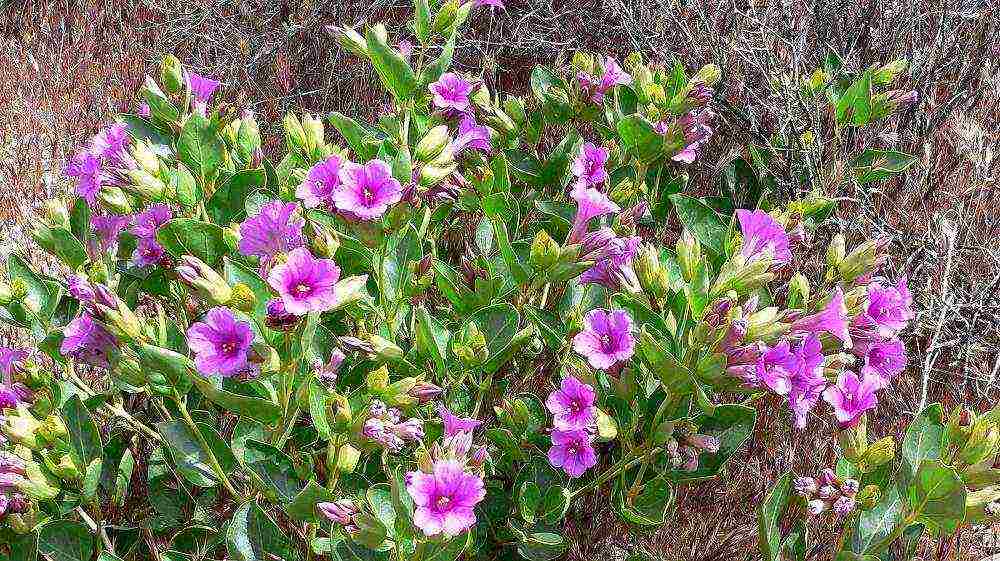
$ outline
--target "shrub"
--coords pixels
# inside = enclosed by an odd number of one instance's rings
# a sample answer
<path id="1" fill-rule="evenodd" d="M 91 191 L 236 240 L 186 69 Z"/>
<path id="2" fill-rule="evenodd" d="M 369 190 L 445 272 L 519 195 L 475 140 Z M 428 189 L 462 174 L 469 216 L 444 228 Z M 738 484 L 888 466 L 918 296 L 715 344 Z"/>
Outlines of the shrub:
<path id="1" fill-rule="evenodd" d="M 797 428 L 829 411 L 845 459 L 816 479 L 783 476 L 761 508 L 761 552 L 770 559 L 807 552 L 804 518 L 784 535 L 777 519 L 787 510 L 835 514 L 845 529 L 838 560 L 877 554 L 898 539 L 913 541 L 924 531 L 946 534 L 995 514 L 998 409 L 980 416 L 959 409 L 946 425 L 940 406 L 930 406 L 911 426 L 897 463 L 892 438 L 868 442 L 866 417 L 907 359 L 897 336 L 913 316 L 906 278 L 886 278 L 882 243 L 871 239 L 849 250 L 841 236 L 829 245 L 821 277 L 809 279 L 805 248 L 814 225 L 835 210 L 835 202 L 817 190 L 784 206 L 753 192 L 698 198 L 685 193 L 685 173 L 713 132 L 713 88 L 721 72 L 710 64 L 689 78 L 683 69 L 576 53 L 569 72 L 538 67 L 531 73 L 531 101 L 490 91 L 481 80 L 449 71 L 456 38 L 470 10 L 493 1 L 429 3 L 417 0 L 412 30 L 418 44 L 390 43 L 385 27 L 335 29 L 343 47 L 370 62 L 394 103 L 373 125 L 334 111 L 327 120 L 345 144 L 328 144 L 324 119 L 291 113 L 283 121 L 287 153 L 276 165 L 264 158 L 256 117 L 212 103 L 218 82 L 188 70 L 174 57 L 164 59 L 158 80 L 146 79 L 141 110 L 106 127 L 73 157 L 65 172 L 75 180 L 75 200 L 51 200 L 32 237 L 69 271 L 62 280 L 35 272 L 16 254 L 8 259 L 2 318 L 32 334 L 38 351 L 3 350 L 1 514 L 12 551 L 37 549 L 52 558 L 196 557 L 224 552 L 230 558 L 436 559 L 493 558 L 557 559 L 568 549 L 561 527 L 578 497 L 602 492 L 622 521 L 642 528 L 662 525 L 677 486 L 717 476 L 752 433 L 758 399 L 783 399 Z M 905 61 L 850 74 L 832 57 L 801 88 L 836 124 L 831 138 L 775 139 L 773 145 L 826 175 L 878 182 L 914 164 L 911 155 L 867 149 L 848 168 L 814 162 L 849 129 L 874 123 L 914 100 L 915 93 L 890 88 Z M 754 178 L 770 156 L 759 150 L 732 172 Z M 141 528 L 118 524 L 141 516 Z"/>

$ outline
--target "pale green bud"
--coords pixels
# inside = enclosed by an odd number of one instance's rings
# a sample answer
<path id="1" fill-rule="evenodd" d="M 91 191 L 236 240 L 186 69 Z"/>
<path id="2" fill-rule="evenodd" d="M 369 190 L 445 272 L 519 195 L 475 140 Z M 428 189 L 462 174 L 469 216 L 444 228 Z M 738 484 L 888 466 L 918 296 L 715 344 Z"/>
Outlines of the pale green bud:
<path id="1" fill-rule="evenodd" d="M 721 74 L 720 68 L 714 64 L 709 64 L 704 66 L 703 66 L 691 80 L 694 83 L 701 83 L 707 86 L 711 86 L 719 81 Z"/>
<path id="2" fill-rule="evenodd" d="M 160 70 L 160 81 L 164 90 L 168 93 L 175 94 L 179 93 L 183 87 L 184 83 L 182 66 L 179 60 L 173 55 L 166 55 L 161 63 Z"/>
<path id="3" fill-rule="evenodd" d="M 69 229 L 70 225 L 69 214 L 63 201 L 59 199 L 48 199 L 45 203 L 45 218 L 48 225 L 53 228 Z"/>
<path id="4" fill-rule="evenodd" d="M 702 255 L 700 243 L 691 233 L 685 230 L 676 243 L 676 250 L 678 262 L 685 282 L 690 282 L 695 279 L 702 265 Z"/>
<path id="5" fill-rule="evenodd" d="M 532 243 L 529 256 L 529 262 L 536 270 L 543 271 L 555 264 L 559 260 L 560 249 L 559 244 L 543 229 L 537 233 Z"/>
<path id="6" fill-rule="evenodd" d="M 668 270 L 659 262 L 659 249 L 649 244 L 645 244 L 640 247 L 634 263 L 634 269 L 640 285 L 648 294 L 658 300 L 665 297 L 669 289 L 669 277 Z"/>
<path id="7" fill-rule="evenodd" d="M 456 21 L 457 13 L 461 5 L 459 0 L 445 0 L 435 17 L 432 28 L 435 33 L 443 33 L 452 26 L 452 24 Z"/>
<path id="8" fill-rule="evenodd" d="M 301 151 L 306 150 L 307 146 L 306 134 L 301 123 L 294 113 L 288 112 L 283 119 L 283 125 L 286 137 L 286 143 L 289 149 L 295 151 Z"/>
<path id="9" fill-rule="evenodd" d="M 335 34 L 336 40 L 342 47 L 358 56 L 364 57 L 368 56 L 367 42 L 364 37 L 352 28 L 347 26 L 338 27 L 330 25 L 327 29 Z"/>
<path id="10" fill-rule="evenodd" d="M 796 273 L 789 281 L 787 307 L 802 309 L 809 302 L 810 296 L 810 285 L 808 279 L 800 273 Z"/>
<path id="11" fill-rule="evenodd" d="M 508 96 L 504 102 L 504 111 L 518 126 L 523 125 L 527 119 L 524 102 L 522 98 L 518 96 Z"/>
<path id="12" fill-rule="evenodd" d="M 895 448 L 896 444 L 893 436 L 887 436 L 878 440 L 870 445 L 864 454 L 860 466 L 863 472 L 868 473 L 885 464 L 891 461 L 895 458 Z"/>
<path id="13" fill-rule="evenodd" d="M 301 124 L 304 132 L 306 149 L 311 153 L 315 153 L 320 148 L 325 147 L 325 136 L 324 126 L 322 121 L 309 114 L 305 114 L 302 119 Z"/>
<path id="14" fill-rule="evenodd" d="M 440 155 L 444 149 L 448 146 L 450 139 L 448 128 L 446 125 L 439 125 L 429 130 L 418 143 L 414 150 L 414 156 L 417 162 L 430 162 Z"/>
<path id="15" fill-rule="evenodd" d="M 127 174 L 132 181 L 128 186 L 131 191 L 146 199 L 154 201 L 162 200 L 167 187 L 162 180 L 143 169 L 136 169 L 127 171 Z"/>
<path id="16" fill-rule="evenodd" d="M 134 212 L 133 208 L 128 198 L 122 189 L 116 186 L 106 184 L 102 186 L 98 194 L 98 198 L 105 208 L 117 214 L 130 214 Z"/>
<path id="17" fill-rule="evenodd" d="M 996 452 L 998 443 L 1000 443 L 1000 431 L 995 423 L 986 418 L 980 418 L 973 425 L 968 440 L 959 455 L 959 460 L 967 465 L 979 463 Z"/>
<path id="18" fill-rule="evenodd" d="M 885 85 L 891 83 L 896 77 L 899 74 L 906 69 L 908 65 L 908 61 L 904 58 L 895 60 L 883 66 L 874 72 L 872 76 L 872 81 L 873 83 Z"/>

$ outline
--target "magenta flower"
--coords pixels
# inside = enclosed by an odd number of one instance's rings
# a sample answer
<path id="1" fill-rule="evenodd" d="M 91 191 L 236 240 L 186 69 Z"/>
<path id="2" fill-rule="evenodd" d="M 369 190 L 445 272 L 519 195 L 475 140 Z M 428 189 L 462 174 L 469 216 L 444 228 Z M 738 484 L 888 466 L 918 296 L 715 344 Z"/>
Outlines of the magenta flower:
<path id="1" fill-rule="evenodd" d="M 96 214 L 91 216 L 91 225 L 94 235 L 88 244 L 88 250 L 92 258 L 102 257 L 105 253 L 113 253 L 117 247 L 119 235 L 128 227 L 132 219 L 130 215 L 118 215 L 110 214 L 106 215 Z"/>
<path id="2" fill-rule="evenodd" d="M 583 238 L 587 231 L 589 221 L 594 218 L 609 214 L 620 212 L 620 207 L 609 199 L 606 195 L 593 188 L 583 187 L 578 183 L 571 192 L 571 197 L 578 203 L 577 212 L 570 232 L 566 239 L 567 244 L 577 243 Z"/>
<path id="3" fill-rule="evenodd" d="M 463 115 L 458 128 L 458 135 L 451 144 L 451 150 L 456 155 L 469 148 L 483 152 L 488 153 L 492 151 L 492 147 L 489 129 L 484 126 L 478 125 L 474 117 L 469 114 Z"/>
<path id="4" fill-rule="evenodd" d="M 97 322 L 88 314 L 83 314 L 72 321 L 64 330 L 64 338 L 59 350 L 61 354 L 86 364 L 105 367 L 109 366 L 109 358 L 112 351 L 118 344 L 114 336 L 109 333 L 104 326 Z"/>
<path id="5" fill-rule="evenodd" d="M 784 227 L 768 214 L 760 210 L 752 211 L 737 209 L 736 213 L 740 223 L 743 239 L 742 255 L 751 261 L 761 258 L 767 255 L 771 256 L 775 263 L 788 264 L 791 260 L 791 253 L 789 249 L 789 240 Z"/>
<path id="6" fill-rule="evenodd" d="M 248 352 L 251 346 L 253 335 L 250 324 L 244 321 L 239 321 L 231 311 L 224 307 L 215 307 L 208 311 L 201 322 L 194 323 L 187 331 L 188 346 L 195 354 L 195 364 L 199 372 L 206 376 L 218 375 L 226 377 L 232 376 L 242 371 L 247 365 Z"/>
<path id="7" fill-rule="evenodd" d="M 580 283 L 592 283 L 599 284 L 613 291 L 618 291 L 624 286 L 637 290 L 639 283 L 633 268 L 632 263 L 642 239 L 634 235 L 633 237 L 612 239 L 605 248 L 605 257 L 597 262 L 580 276 Z"/>
<path id="8" fill-rule="evenodd" d="M 758 360 L 754 372 L 755 377 L 753 380 L 769 388 L 779 395 L 788 395 L 793 386 L 793 378 L 799 365 L 797 357 L 791 351 L 788 340 L 782 340 L 776 345 L 765 350 Z"/>
<path id="9" fill-rule="evenodd" d="M 439 79 L 429 86 L 433 99 L 434 106 L 439 109 L 450 110 L 460 113 L 466 112 L 470 107 L 469 96 L 473 89 L 473 85 L 455 73 L 448 72 L 441 75 Z"/>
<path id="10" fill-rule="evenodd" d="M 337 208 L 363 220 L 372 220 L 383 215 L 390 206 L 400 201 L 402 197 L 402 186 L 392 175 L 390 166 L 386 162 L 376 159 L 362 165 L 351 162 L 345 162 L 339 173 L 341 185 L 334 193 L 334 202 Z"/>
<path id="11" fill-rule="evenodd" d="M 298 324 L 300 317 L 288 312 L 282 299 L 278 298 L 271 298 L 266 304 L 266 308 L 265 323 L 269 328 L 281 331 L 288 331 Z"/>
<path id="12" fill-rule="evenodd" d="M 852 340 L 848 330 L 848 320 L 847 311 L 842 290 L 837 287 L 825 308 L 819 313 L 803 317 L 793 322 L 791 332 L 803 332 L 817 335 L 822 332 L 827 332 L 834 336 L 844 343 L 844 346 L 849 348 L 852 344 Z"/>
<path id="13" fill-rule="evenodd" d="M 586 357 L 591 365 L 597 369 L 607 369 L 619 362 L 628 360 L 634 355 L 635 343 L 632 333 L 634 328 L 632 320 L 625 310 L 617 309 L 609 312 L 602 309 L 596 309 L 589 312 L 585 318 L 586 328 L 573 338 L 573 347 L 576 352 Z"/>
<path id="14" fill-rule="evenodd" d="M 305 245 L 302 230 L 305 220 L 295 215 L 296 205 L 276 200 L 270 202 L 263 206 L 258 214 L 244 221 L 240 226 L 240 232 L 239 251 L 244 255 L 250 256 L 254 255 L 264 259 L 269 259 L 280 253 L 285 253 Z"/>
<path id="15" fill-rule="evenodd" d="M 130 141 L 127 124 L 117 122 L 108 125 L 97 134 L 91 141 L 91 152 L 101 158 L 102 162 L 111 168 L 120 169 L 137 167 L 128 152 Z"/>
<path id="16" fill-rule="evenodd" d="M 882 387 L 882 380 L 879 374 L 870 369 L 863 368 L 861 379 L 854 372 L 846 371 L 839 376 L 837 384 L 829 386 L 823 393 L 823 399 L 833 407 L 836 416 L 842 428 L 853 426 L 861 416 L 868 410 L 876 407 L 878 400 L 875 392 Z"/>
<path id="17" fill-rule="evenodd" d="M 880 282 L 874 281 L 868 285 L 868 300 L 862 311 L 853 323 L 863 327 L 875 327 L 883 337 L 891 337 L 906 327 L 908 323 L 914 316 L 911 306 L 913 300 L 907 287 L 907 276 L 901 276 L 895 287 L 891 286 L 884 288 Z"/>
<path id="18" fill-rule="evenodd" d="M 550 393 L 545 403 L 546 407 L 554 416 L 554 426 L 558 429 L 584 429 L 594 423 L 596 417 L 595 392 L 593 387 L 583 383 L 573 376 L 568 376 L 562 379 L 559 389 Z"/>
<path id="19" fill-rule="evenodd" d="M 808 414 L 818 402 L 822 392 L 828 385 L 822 371 L 824 356 L 822 352 L 822 345 L 816 335 L 811 335 L 801 343 L 795 351 L 796 369 L 791 382 L 791 389 L 787 397 L 793 415 L 795 426 L 800 429 L 805 427 Z"/>
<path id="20" fill-rule="evenodd" d="M 154 204 L 149 206 L 146 210 L 136 215 L 134 224 L 130 230 L 137 238 L 155 238 L 158 229 L 172 218 L 172 212 L 169 206 L 165 204 Z"/>
<path id="21" fill-rule="evenodd" d="M 156 264 L 161 262 L 165 255 L 165 249 L 153 238 L 139 238 L 133 254 L 133 263 L 138 267 L 143 267 Z"/>
<path id="22" fill-rule="evenodd" d="M 580 152 L 572 163 L 571 171 L 577 178 L 576 187 L 581 188 L 594 187 L 608 181 L 608 175 L 605 169 L 609 154 L 607 150 L 589 142 L 582 146 Z"/>
<path id="23" fill-rule="evenodd" d="M 672 156 L 672 160 L 682 163 L 689 164 L 695 161 L 702 147 L 710 139 L 714 131 L 708 124 L 716 115 L 709 109 L 702 110 L 690 111 L 677 120 L 677 126 L 684 142 L 684 148 L 676 154 Z M 666 134 L 670 129 L 664 125 L 655 127 L 660 134 Z"/>
<path id="24" fill-rule="evenodd" d="M 581 72 L 577 76 L 581 89 L 591 102 L 596 103 L 602 103 L 605 95 L 610 89 L 617 85 L 627 85 L 632 83 L 632 77 L 623 71 L 616 60 L 611 57 L 606 57 L 604 61 L 604 72 L 600 80 L 586 73 Z"/>
<path id="25" fill-rule="evenodd" d="M 268 275 L 268 282 L 279 294 L 288 312 L 300 316 L 312 311 L 322 312 L 331 309 L 336 303 L 335 286 L 340 277 L 340 269 L 332 259 L 315 259 L 307 248 L 301 247 L 291 251 L 286 262 L 274 267 Z"/>
<path id="26" fill-rule="evenodd" d="M 445 436 L 448 437 L 454 436 L 464 432 L 471 433 L 482 424 L 482 421 L 472 418 L 465 418 L 457 416 L 449 410 L 443 405 L 438 405 L 438 412 L 443 422 Z"/>
<path id="27" fill-rule="evenodd" d="M 96 203 L 98 194 L 101 188 L 101 162 L 99 157 L 87 151 L 81 151 L 72 158 L 65 168 L 65 172 L 68 177 L 75 178 L 77 182 L 74 192 L 77 196 L 86 200 L 88 204 L 92 206 Z"/>
<path id="28" fill-rule="evenodd" d="M 500 8 L 505 8 L 503 0 L 475 0 L 476 7 L 481 7 L 486 6 Z"/>
<path id="29" fill-rule="evenodd" d="M 0 373 L 2 373 L 5 383 L 10 383 L 10 377 L 22 366 L 23 362 L 30 354 L 25 350 L 6 347 L 0 347 Z"/>
<path id="30" fill-rule="evenodd" d="M 187 83 L 196 102 L 204 106 L 210 102 L 215 90 L 222 84 L 218 81 L 192 72 L 186 72 Z"/>
<path id="31" fill-rule="evenodd" d="M 414 524 L 421 529 L 426 536 L 434 536 L 442 534 L 446 537 L 453 537 L 471 528 L 476 522 L 474 508 L 486 495 L 484 484 L 480 477 L 466 472 L 462 463 L 455 460 L 439 460 L 433 464 L 433 473 L 426 473 L 419 471 L 407 472 L 406 489 L 416 506 L 413 517 Z"/>
<path id="32" fill-rule="evenodd" d="M 341 184 L 339 173 L 345 160 L 336 154 L 332 154 L 324 160 L 311 167 L 306 178 L 296 189 L 296 197 L 302 200 L 305 208 L 314 208 L 323 207 L 329 209 L 334 209 L 333 194 Z"/>
<path id="33" fill-rule="evenodd" d="M 886 384 L 905 369 L 907 361 L 904 345 L 899 339 L 886 339 L 875 333 L 874 337 L 858 338 L 852 352 L 864 360 L 864 366 L 878 373 Z"/>
<path id="34" fill-rule="evenodd" d="M 597 463 L 597 457 L 596 452 L 591 443 L 591 436 L 587 431 L 580 429 L 561 430 L 557 429 L 551 433 L 552 445 L 548 452 L 548 459 L 554 467 L 562 468 L 571 478 L 578 478 Z"/>

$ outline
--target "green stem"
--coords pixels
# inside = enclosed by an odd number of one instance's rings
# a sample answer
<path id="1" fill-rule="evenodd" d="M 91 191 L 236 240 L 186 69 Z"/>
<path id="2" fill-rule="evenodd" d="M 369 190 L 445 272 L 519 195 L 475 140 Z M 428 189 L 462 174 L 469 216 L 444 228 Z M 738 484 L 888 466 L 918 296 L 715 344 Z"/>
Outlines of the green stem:
<path id="1" fill-rule="evenodd" d="M 874 546 L 868 548 L 865 553 L 868 555 L 875 554 L 887 548 L 897 539 L 901 536 L 906 529 L 914 522 L 920 511 L 924 510 L 922 505 L 921 508 L 908 515 L 901 523 L 897 524 L 891 533 Z"/>
<path id="2" fill-rule="evenodd" d="M 591 482 L 571 493 L 570 500 L 574 499 L 578 496 L 602 485 L 607 481 L 646 459 L 654 456 L 661 451 L 658 446 L 645 453 L 641 453 L 635 456 L 627 456 Z"/>
<path id="3" fill-rule="evenodd" d="M 222 467 L 211 448 L 193 419 L 190 414 L 183 399 L 174 387 L 173 392 L 174 398 L 183 421 L 194 436 L 205 454 L 211 468 L 226 490 L 234 497 L 243 502 L 246 498 L 236 490 L 225 471 Z"/>

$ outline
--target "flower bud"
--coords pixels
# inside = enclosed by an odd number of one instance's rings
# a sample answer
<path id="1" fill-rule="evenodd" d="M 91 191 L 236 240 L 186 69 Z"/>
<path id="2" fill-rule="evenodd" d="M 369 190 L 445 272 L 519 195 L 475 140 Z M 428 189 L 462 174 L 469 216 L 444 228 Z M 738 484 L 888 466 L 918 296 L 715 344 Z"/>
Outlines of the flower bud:
<path id="1" fill-rule="evenodd" d="M 439 125 L 429 130 L 419 141 L 414 150 L 414 157 L 416 161 L 424 163 L 432 161 L 439 156 L 442 152 L 450 143 L 450 137 L 447 125 Z"/>
<path id="2" fill-rule="evenodd" d="M 11 286 L 4 282 L 0 281 L 0 306 L 6 306 L 10 304 L 14 298 L 13 292 Z"/>
<path id="3" fill-rule="evenodd" d="M 159 174 L 160 168 L 160 162 L 156 154 L 152 151 L 147 143 L 141 140 L 137 140 L 132 144 L 131 153 L 133 157 L 143 170 L 149 174 Z"/>
<path id="4" fill-rule="evenodd" d="M 489 458 L 488 449 L 484 446 L 479 446 L 473 451 L 469 461 L 469 465 L 474 468 L 477 468 L 483 466 Z"/>
<path id="5" fill-rule="evenodd" d="M 234 309 L 250 314 L 254 311 L 257 303 L 256 296 L 251 288 L 246 283 L 237 283 L 232 289 L 232 294 L 226 305 Z"/>
<path id="6" fill-rule="evenodd" d="M 157 200 L 162 200 L 166 189 L 166 186 L 162 180 L 143 169 L 133 169 L 126 172 L 132 182 L 126 186 L 133 192 L 144 199 L 156 201 Z"/>
<path id="7" fill-rule="evenodd" d="M 6 417 L 0 421 L 0 432 L 10 440 L 33 450 L 38 450 L 42 447 L 37 434 L 42 425 L 23 404 L 19 404 L 16 409 L 15 413 L 8 413 Z"/>
<path id="8" fill-rule="evenodd" d="M 964 406 L 954 407 L 949 417 L 949 421 L 946 426 L 947 434 L 947 440 L 951 445 L 960 447 L 964 446 L 970 434 L 973 414 L 969 409 Z"/>
<path id="9" fill-rule="evenodd" d="M 484 363 L 487 358 L 485 337 L 474 321 L 470 321 L 464 328 L 460 330 L 453 345 L 453 351 L 460 360 L 468 367 L 478 366 Z"/>
<path id="10" fill-rule="evenodd" d="M 710 87 L 719 81 L 721 74 L 720 68 L 714 64 L 709 64 L 702 67 L 691 80 L 691 82 L 701 83 Z"/>
<path id="11" fill-rule="evenodd" d="M 64 202 L 58 199 L 49 199 L 45 201 L 45 219 L 48 226 L 55 228 L 70 229 L 70 222 L 69 215 Z"/>
<path id="12" fill-rule="evenodd" d="M 340 46 L 358 56 L 367 57 L 368 55 L 367 43 L 363 36 L 352 28 L 347 26 L 337 27 L 339 26 L 327 25 L 326 30 L 335 36 L 336 40 Z"/>
<path id="13" fill-rule="evenodd" d="M 872 76 L 872 81 L 873 83 L 885 85 L 891 83 L 897 76 L 900 73 L 906 69 L 908 65 L 908 61 L 904 58 L 895 60 L 883 66 L 874 72 Z"/>
<path id="14" fill-rule="evenodd" d="M 511 120 L 519 126 L 523 125 L 527 119 L 524 102 L 522 98 L 518 96 L 508 96 L 503 103 L 505 113 L 511 118 Z"/>
<path id="15" fill-rule="evenodd" d="M 788 308 L 803 309 L 809 301 L 810 297 L 810 287 L 808 279 L 800 273 L 796 273 L 789 281 L 788 290 L 788 296 L 786 304 Z"/>
<path id="16" fill-rule="evenodd" d="M 702 255 L 700 243 L 686 228 L 676 243 L 676 250 L 678 263 L 683 277 L 686 282 L 691 282 L 697 275 L 702 265 Z"/>
<path id="17" fill-rule="evenodd" d="M 290 151 L 303 151 L 307 149 L 307 143 L 306 134 L 301 123 L 294 113 L 288 112 L 283 119 L 283 123 L 286 139 L 286 145 Z"/>
<path id="18" fill-rule="evenodd" d="M 434 19 L 432 28 L 435 33 L 443 33 L 451 27 L 456 20 L 458 11 L 461 5 L 459 0 L 445 0 Z"/>
<path id="19" fill-rule="evenodd" d="M 218 305 L 225 305 L 233 299 L 233 289 L 224 278 L 213 269 L 198 258 L 190 255 L 185 255 L 180 258 L 180 262 L 175 271 L 181 280 L 212 303 Z"/>
<path id="20" fill-rule="evenodd" d="M 164 57 L 161 63 L 160 70 L 160 81 L 164 90 L 168 93 L 173 94 L 179 93 L 182 89 L 184 83 L 183 78 L 183 71 L 181 63 L 173 54 Z"/>
<path id="21" fill-rule="evenodd" d="M 846 282 L 853 282 L 855 279 L 873 271 L 879 261 L 879 251 L 881 243 L 879 240 L 868 240 L 858 246 L 847 255 L 838 265 L 838 270 L 840 274 L 840 278 Z"/>
<path id="22" fill-rule="evenodd" d="M 346 499 L 342 499 L 334 502 L 322 502 L 315 505 L 322 515 L 332 522 L 342 525 L 348 525 L 353 523 L 352 519 L 359 512 L 353 501 Z"/>
<path id="23" fill-rule="evenodd" d="M 891 435 L 878 440 L 870 445 L 865 452 L 859 466 L 864 473 L 869 473 L 879 467 L 893 460 L 895 456 L 895 440 Z"/>
<path id="24" fill-rule="evenodd" d="M 317 379 L 328 388 L 332 388 L 337 379 L 340 367 L 346 358 L 343 352 L 338 349 L 334 349 L 331 353 L 330 361 L 318 368 L 316 372 Z"/>
<path id="25" fill-rule="evenodd" d="M 379 359 L 383 361 L 390 361 L 394 362 L 402 359 L 404 354 L 401 348 L 392 342 L 377 335 L 372 334 L 366 338 L 367 342 L 372 345 L 374 355 Z"/>
<path id="26" fill-rule="evenodd" d="M 959 454 L 959 460 L 967 465 L 972 465 L 982 461 L 996 452 L 998 443 L 1000 443 L 1000 432 L 994 422 L 985 417 L 980 417 L 973 425 L 968 440 Z"/>
<path id="27" fill-rule="evenodd" d="M 826 251 L 826 258 L 827 266 L 833 270 L 838 270 L 842 261 L 843 261 L 846 253 L 846 240 L 842 234 L 836 234 L 832 239 Z"/>
<path id="28" fill-rule="evenodd" d="M 863 510 L 869 510 L 873 508 L 878 504 L 881 497 L 881 490 L 877 485 L 871 484 L 862 488 L 855 498 L 859 507 Z"/>
<path id="29" fill-rule="evenodd" d="M 560 252 L 559 244 L 543 229 L 536 234 L 531 246 L 529 257 L 529 262 L 536 270 L 543 271 L 548 269 L 558 261 Z"/>
<path id="30" fill-rule="evenodd" d="M 660 263 L 658 249 L 650 244 L 645 244 L 639 248 L 634 264 L 634 269 L 640 285 L 649 295 L 658 300 L 665 298 L 669 289 L 669 274 L 667 268 Z"/>
<path id="31" fill-rule="evenodd" d="M 439 386 L 427 381 L 417 381 L 408 393 L 409 396 L 417 400 L 418 403 L 423 404 L 433 400 L 443 393 L 443 389 Z"/>
<path id="32" fill-rule="evenodd" d="M 98 193 L 98 198 L 104 207 L 116 214 L 132 214 L 134 210 L 126 195 L 122 189 L 114 185 L 104 184 Z"/>
<path id="33" fill-rule="evenodd" d="M 305 114 L 302 119 L 301 124 L 304 132 L 307 151 L 311 154 L 317 154 L 317 151 L 325 146 L 325 134 L 323 121 L 309 114 Z"/>
<path id="34" fill-rule="evenodd" d="M 869 446 L 866 430 L 866 415 L 862 415 L 857 423 L 853 426 L 842 431 L 838 435 L 838 439 L 845 459 L 854 464 L 860 463 L 866 452 Z"/>

